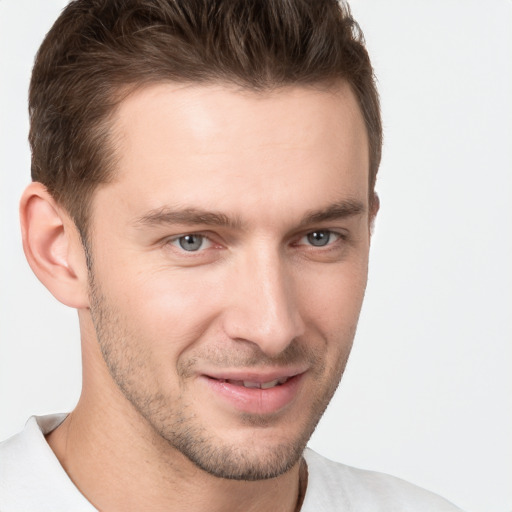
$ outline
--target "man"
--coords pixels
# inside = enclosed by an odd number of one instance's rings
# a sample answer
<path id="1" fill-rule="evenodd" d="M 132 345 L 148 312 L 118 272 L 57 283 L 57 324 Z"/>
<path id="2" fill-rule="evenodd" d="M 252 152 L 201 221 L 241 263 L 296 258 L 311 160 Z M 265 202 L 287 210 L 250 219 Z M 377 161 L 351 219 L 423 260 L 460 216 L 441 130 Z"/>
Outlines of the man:
<path id="1" fill-rule="evenodd" d="M 381 122 L 372 69 L 357 28 L 347 8 L 332 1 L 247 1 L 77 0 L 66 8 L 42 44 L 33 72 L 30 94 L 32 165 L 33 182 L 22 196 L 21 211 L 24 250 L 32 270 L 57 299 L 79 312 L 83 356 L 83 391 L 76 409 L 68 415 L 31 418 L 24 432 L 5 442 L 0 449 L 0 510 L 183 510 L 278 511 L 365 510 L 457 510 L 441 498 L 392 477 L 337 465 L 304 448 L 338 385 L 349 354 L 366 285 L 371 226 L 379 205 L 374 189 L 381 148 Z"/>

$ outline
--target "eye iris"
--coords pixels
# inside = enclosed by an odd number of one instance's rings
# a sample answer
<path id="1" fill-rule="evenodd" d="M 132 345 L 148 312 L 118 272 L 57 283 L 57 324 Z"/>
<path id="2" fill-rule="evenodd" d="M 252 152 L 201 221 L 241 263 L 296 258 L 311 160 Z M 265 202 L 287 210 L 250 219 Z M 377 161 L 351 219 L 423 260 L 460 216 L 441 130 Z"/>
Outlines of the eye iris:
<path id="1" fill-rule="evenodd" d="M 182 248 L 187 251 L 194 251 L 198 250 L 201 246 L 204 238 L 200 235 L 186 235 L 179 238 L 179 243 Z"/>
<path id="2" fill-rule="evenodd" d="M 330 238 L 330 233 L 327 231 L 316 231 L 307 235 L 308 242 L 312 245 L 315 246 L 324 246 L 329 242 Z"/>

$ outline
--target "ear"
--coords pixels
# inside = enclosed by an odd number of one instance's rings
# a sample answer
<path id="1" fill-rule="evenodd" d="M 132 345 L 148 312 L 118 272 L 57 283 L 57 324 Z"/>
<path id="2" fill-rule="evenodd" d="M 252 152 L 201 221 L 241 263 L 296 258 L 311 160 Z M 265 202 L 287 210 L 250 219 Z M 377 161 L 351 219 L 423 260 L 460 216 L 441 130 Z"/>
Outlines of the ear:
<path id="1" fill-rule="evenodd" d="M 44 185 L 34 181 L 25 190 L 20 201 L 20 213 L 23 247 L 28 263 L 37 277 L 56 299 L 68 306 L 79 309 L 89 307 L 88 290 L 88 276 L 85 253 L 78 231 L 74 223 L 65 210 L 57 204 Z"/>
<path id="2" fill-rule="evenodd" d="M 370 235 L 373 234 L 374 226 L 375 219 L 380 207 L 380 199 L 375 190 L 372 194 L 372 198 L 370 203 L 369 222 Z"/>

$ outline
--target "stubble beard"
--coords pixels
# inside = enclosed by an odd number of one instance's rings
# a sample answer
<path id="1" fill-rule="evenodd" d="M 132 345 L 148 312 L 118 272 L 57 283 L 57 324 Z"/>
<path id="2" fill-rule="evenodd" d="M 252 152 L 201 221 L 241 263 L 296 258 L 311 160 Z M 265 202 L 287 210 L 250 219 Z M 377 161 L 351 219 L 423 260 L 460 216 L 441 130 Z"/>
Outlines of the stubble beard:
<path id="1" fill-rule="evenodd" d="M 296 422 L 303 422 L 294 437 L 270 446 L 258 446 L 230 444 L 209 431 L 207 426 L 201 423 L 182 393 L 172 398 L 161 390 L 147 388 L 147 382 L 152 382 L 151 371 L 144 349 L 145 345 L 125 328 L 125 323 L 101 292 L 90 269 L 91 315 L 102 355 L 114 382 L 126 398 L 159 438 L 165 440 L 171 448 L 180 452 L 197 467 L 213 476 L 226 479 L 252 481 L 274 478 L 285 473 L 299 462 L 307 443 L 337 388 L 346 365 L 352 340 L 345 352 L 325 376 L 325 364 L 320 353 L 298 343 L 292 343 L 286 351 L 276 359 L 271 360 L 261 353 L 241 357 L 240 367 L 256 366 L 264 361 L 270 366 L 287 363 L 308 361 L 314 377 L 322 378 L 324 389 L 315 391 L 318 395 L 300 419 L 296 417 Z M 261 430 L 278 419 L 243 413 L 240 418 L 243 428 L 250 426 Z M 178 374 L 184 377 L 193 372 L 193 360 L 178 364 Z M 225 355 L 217 356 L 217 364 L 224 356 L 233 366 L 233 357 Z"/>

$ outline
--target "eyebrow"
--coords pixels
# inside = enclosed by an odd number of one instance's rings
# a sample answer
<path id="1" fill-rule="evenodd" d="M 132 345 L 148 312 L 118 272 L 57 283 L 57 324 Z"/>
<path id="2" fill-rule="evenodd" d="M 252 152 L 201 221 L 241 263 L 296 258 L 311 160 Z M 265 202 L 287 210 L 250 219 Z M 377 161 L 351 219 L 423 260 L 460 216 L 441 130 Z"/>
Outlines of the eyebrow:
<path id="1" fill-rule="evenodd" d="M 245 223 L 237 216 L 229 216 L 221 212 L 205 210 L 191 207 L 183 208 L 162 207 L 158 209 L 152 210 L 135 220 L 135 227 L 141 227 L 178 224 L 189 225 L 196 225 L 217 226 L 240 230 L 245 228 Z M 322 209 L 318 210 L 311 210 L 305 213 L 300 222 L 298 228 L 327 221 L 337 220 L 363 214 L 366 210 L 365 206 L 361 201 L 348 199 L 333 203 Z"/>
<path id="2" fill-rule="evenodd" d="M 348 199 L 350 200 L 343 200 L 332 204 L 321 210 L 311 210 L 305 214 L 300 223 L 301 226 L 309 225 L 327 221 L 338 220 L 363 214 L 366 212 L 365 206 L 361 201 Z"/>
<path id="3" fill-rule="evenodd" d="M 152 210 L 135 221 L 135 226 L 154 226 L 170 224 L 205 225 L 228 227 L 235 229 L 241 229 L 243 224 L 241 220 L 237 217 L 230 217 L 225 214 L 220 212 L 210 211 L 189 207 L 190 208 L 177 208 L 164 207 L 154 210 Z"/>

